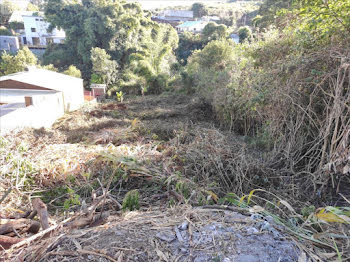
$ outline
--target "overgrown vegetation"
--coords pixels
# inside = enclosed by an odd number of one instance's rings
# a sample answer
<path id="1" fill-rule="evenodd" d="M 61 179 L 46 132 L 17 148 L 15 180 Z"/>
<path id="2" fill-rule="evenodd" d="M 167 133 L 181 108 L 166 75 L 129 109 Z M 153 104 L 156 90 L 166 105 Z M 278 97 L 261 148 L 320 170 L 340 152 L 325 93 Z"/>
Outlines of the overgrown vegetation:
<path id="1" fill-rule="evenodd" d="M 45 55 L 46 62 L 51 60 L 61 67 L 72 59 L 58 56 L 70 54 L 83 71 L 83 75 L 93 82 L 108 84 L 110 92 L 117 93 L 119 102 L 123 101 L 125 93 L 144 94 L 161 93 L 166 89 L 174 94 L 127 99 L 125 103 L 112 102 L 76 112 L 59 121 L 52 131 L 32 131 L 29 136 L 35 143 L 64 144 L 45 149 L 61 155 L 54 162 L 46 161 L 44 167 L 37 167 L 32 161 L 39 163 L 41 159 L 31 152 L 31 157 L 23 160 L 29 150 L 12 137 L 13 146 L 6 139 L 1 142 L 4 183 L 23 190 L 46 190 L 40 195 L 59 210 L 76 210 L 91 194 L 108 186 L 123 210 L 136 210 L 151 207 L 155 198 L 166 198 L 165 205 L 171 207 L 179 203 L 194 205 L 223 204 L 270 216 L 300 241 L 304 251 L 313 259 L 335 259 L 345 262 L 349 257 L 349 229 L 350 141 L 350 98 L 349 1 L 307 1 L 267 1 L 260 7 L 259 14 L 253 21 L 254 27 L 240 27 L 240 45 L 228 39 L 229 27 L 212 23 L 208 24 L 202 35 L 182 34 L 179 39 L 173 28 L 151 21 L 148 13 L 141 10 L 138 5 L 107 1 L 96 1 L 70 4 L 52 0 L 46 11 L 52 24 L 64 28 L 68 35 L 66 44 L 51 48 Z M 18 58 L 5 54 L 0 70 L 8 70 L 10 61 L 22 61 L 22 55 Z M 194 5 L 196 16 L 211 14 L 211 9 L 201 5 Z M 7 208 L 15 202 L 13 197 L 5 202 Z M 78 72 L 73 68 L 69 68 L 70 75 Z M 72 15 L 78 10 L 83 16 Z M 72 156 L 65 147 L 76 153 Z M 193 96 L 179 95 L 179 91 Z"/>

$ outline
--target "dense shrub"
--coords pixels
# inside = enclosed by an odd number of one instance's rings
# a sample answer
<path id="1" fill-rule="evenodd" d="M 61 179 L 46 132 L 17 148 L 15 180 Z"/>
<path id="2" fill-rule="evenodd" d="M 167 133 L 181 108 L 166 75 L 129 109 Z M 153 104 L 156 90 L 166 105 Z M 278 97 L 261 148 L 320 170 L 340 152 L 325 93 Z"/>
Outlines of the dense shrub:
<path id="1" fill-rule="evenodd" d="M 207 99 L 213 106 L 219 120 L 225 125 L 239 134 L 249 137 L 250 142 L 261 149 L 269 149 L 271 167 L 288 176 L 297 176 L 301 184 L 300 188 L 313 187 L 316 178 L 323 181 L 328 180 L 330 176 L 321 176 L 324 172 L 327 163 L 332 163 L 332 159 L 349 143 L 345 130 L 350 129 L 350 117 L 349 108 L 350 100 L 348 87 L 350 71 L 348 66 L 349 56 L 349 50 L 344 39 L 336 44 L 331 41 L 327 44 L 324 40 L 320 41 L 319 34 L 307 33 L 307 30 L 295 30 L 295 28 L 289 28 L 283 31 L 272 29 L 264 33 L 258 33 L 251 43 L 246 42 L 240 45 L 233 45 L 228 41 L 212 41 L 200 51 L 196 51 L 189 59 L 187 70 L 187 79 L 191 79 L 196 91 Z M 339 39 L 339 35 L 333 35 L 334 39 Z M 307 174 L 316 174 L 311 176 Z"/>

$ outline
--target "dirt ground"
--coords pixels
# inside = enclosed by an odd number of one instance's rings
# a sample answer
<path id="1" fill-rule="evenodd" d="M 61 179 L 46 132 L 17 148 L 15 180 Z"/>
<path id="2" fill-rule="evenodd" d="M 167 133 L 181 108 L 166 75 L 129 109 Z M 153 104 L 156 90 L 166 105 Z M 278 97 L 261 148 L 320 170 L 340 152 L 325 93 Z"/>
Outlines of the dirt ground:
<path id="1" fill-rule="evenodd" d="M 217 196 L 211 191 L 220 192 L 220 187 L 215 183 L 209 184 L 213 176 L 218 180 L 225 180 L 229 171 L 227 167 L 239 158 L 239 153 L 246 147 L 238 137 L 225 136 L 216 129 L 212 109 L 197 97 L 182 95 L 164 95 L 132 98 L 123 103 L 110 102 L 87 106 L 78 111 L 66 115 L 57 121 L 51 129 L 25 130 L 6 138 L 9 142 L 8 150 L 12 152 L 25 140 L 27 149 L 24 154 L 34 167 L 32 189 L 24 193 L 25 197 L 20 198 L 11 193 L 2 206 L 3 215 L 13 214 L 13 210 L 31 208 L 26 199 L 34 195 L 33 191 L 41 193 L 52 215 L 52 220 L 58 223 L 80 209 L 80 205 L 73 202 L 69 210 L 64 212 L 60 198 L 72 194 L 65 192 L 62 196 L 58 195 L 58 189 L 66 185 L 77 189 L 80 204 L 91 197 L 91 190 L 98 182 L 105 185 L 111 173 L 122 168 L 124 174 L 111 186 L 111 195 L 121 204 L 127 190 L 139 188 L 141 208 L 137 211 L 122 212 L 109 204 L 101 214 L 108 219 L 98 225 L 91 225 L 81 229 L 69 230 L 65 228 L 55 231 L 51 237 L 41 239 L 20 250 L 12 250 L 4 256 L 4 261 L 175 261 L 270 262 L 308 261 L 305 255 L 292 240 L 283 227 L 275 223 L 273 217 L 264 217 L 254 214 L 242 214 L 229 210 L 212 208 L 191 207 L 192 200 L 204 199 L 204 204 L 217 202 Z M 235 181 L 226 181 L 244 185 L 244 174 Z M 240 164 L 252 161 L 243 155 Z M 171 190 L 175 191 L 173 199 L 168 197 Z M 188 154 L 188 159 L 183 159 L 184 154 Z M 187 147 L 190 143 L 193 147 Z"/>
<path id="2" fill-rule="evenodd" d="M 46 244 L 25 257 L 25 261 L 111 261 L 162 261 L 188 261 L 201 262 L 218 261 L 253 262 L 276 261 L 290 262 L 298 260 L 300 252 L 292 240 L 279 231 L 277 225 L 269 225 L 265 218 L 254 218 L 230 211 L 198 208 L 193 208 L 186 206 L 179 206 L 172 209 L 142 212 L 136 211 L 130 212 L 120 216 L 109 216 L 108 221 L 101 226 L 73 231 L 67 234 L 62 234 L 57 237 L 46 240 Z"/>

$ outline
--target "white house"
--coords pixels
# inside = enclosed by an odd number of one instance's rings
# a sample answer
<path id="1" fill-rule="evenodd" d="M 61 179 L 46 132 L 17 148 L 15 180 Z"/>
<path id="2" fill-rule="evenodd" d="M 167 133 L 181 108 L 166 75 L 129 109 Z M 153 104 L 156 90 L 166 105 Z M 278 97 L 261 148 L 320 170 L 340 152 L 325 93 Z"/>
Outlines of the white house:
<path id="1" fill-rule="evenodd" d="M 46 47 L 48 44 L 53 43 L 59 44 L 64 42 L 65 36 L 65 32 L 62 30 L 54 29 L 49 33 L 48 29 L 50 25 L 44 18 L 43 13 L 38 12 L 26 11 L 14 11 L 9 21 L 10 23 L 12 22 L 23 23 L 23 30 L 19 30 L 19 33 L 21 33 L 20 40 L 21 44 L 36 47 Z"/>
<path id="2" fill-rule="evenodd" d="M 66 112 L 72 111 L 78 109 L 84 102 L 84 98 L 83 79 L 77 78 L 63 74 L 48 70 L 32 68 L 26 71 L 0 77 L 0 134 L 4 134 L 12 130 L 27 127 L 32 127 L 36 128 L 45 127 L 49 127 L 60 117 Z"/>
<path id="3" fill-rule="evenodd" d="M 50 24 L 44 20 L 43 16 L 38 16 L 34 15 L 30 16 L 25 16 L 23 16 L 25 35 L 22 39 L 24 45 L 43 46 L 53 43 L 63 43 L 65 38 L 65 32 L 62 30 L 54 29 L 50 33 L 48 30 Z"/>
<path id="4" fill-rule="evenodd" d="M 207 21 L 187 21 L 177 26 L 176 27 L 177 31 L 182 32 L 188 31 L 189 32 L 198 33 L 202 32 L 204 28 L 208 23 Z"/>

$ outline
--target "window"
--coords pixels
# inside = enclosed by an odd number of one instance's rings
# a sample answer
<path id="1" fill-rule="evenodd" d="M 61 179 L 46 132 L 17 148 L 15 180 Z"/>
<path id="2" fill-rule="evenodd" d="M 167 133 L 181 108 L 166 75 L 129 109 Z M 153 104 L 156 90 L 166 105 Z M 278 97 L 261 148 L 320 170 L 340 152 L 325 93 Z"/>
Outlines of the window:
<path id="1" fill-rule="evenodd" d="M 40 19 L 40 21 L 43 21 L 43 19 Z"/>
<path id="2" fill-rule="evenodd" d="M 34 20 L 39 21 L 39 19 L 37 18 Z"/>
<path id="3" fill-rule="evenodd" d="M 32 40 L 32 44 L 37 46 L 40 45 L 40 41 L 39 37 L 33 37 Z"/>
<path id="4" fill-rule="evenodd" d="M 31 32 L 36 32 L 36 28 L 31 28 Z"/>
<path id="5" fill-rule="evenodd" d="M 52 44 L 53 43 L 53 39 L 51 38 L 46 38 L 46 44 Z"/>
<path id="6" fill-rule="evenodd" d="M 23 37 L 23 44 L 26 45 L 27 44 L 27 40 L 26 37 Z"/>

